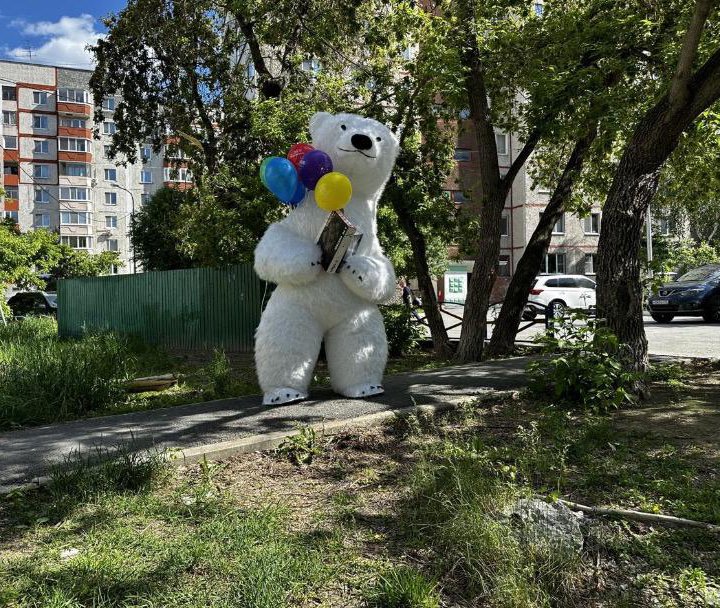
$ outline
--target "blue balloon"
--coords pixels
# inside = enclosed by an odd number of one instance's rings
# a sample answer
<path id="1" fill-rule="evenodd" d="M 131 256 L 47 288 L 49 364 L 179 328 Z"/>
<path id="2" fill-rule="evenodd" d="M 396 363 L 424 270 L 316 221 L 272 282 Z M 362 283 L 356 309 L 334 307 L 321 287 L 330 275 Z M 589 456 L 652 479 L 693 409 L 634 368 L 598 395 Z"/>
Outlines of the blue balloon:
<path id="1" fill-rule="evenodd" d="M 302 182 L 298 178 L 298 182 L 296 190 L 289 202 L 287 203 L 294 207 L 299 204 L 304 198 L 306 194 L 306 189 Z"/>
<path id="2" fill-rule="evenodd" d="M 271 157 L 265 166 L 264 177 L 264 183 L 273 194 L 284 203 L 290 204 L 297 195 L 298 185 L 300 182 L 297 172 L 294 166 L 288 159 L 279 157 Z"/>

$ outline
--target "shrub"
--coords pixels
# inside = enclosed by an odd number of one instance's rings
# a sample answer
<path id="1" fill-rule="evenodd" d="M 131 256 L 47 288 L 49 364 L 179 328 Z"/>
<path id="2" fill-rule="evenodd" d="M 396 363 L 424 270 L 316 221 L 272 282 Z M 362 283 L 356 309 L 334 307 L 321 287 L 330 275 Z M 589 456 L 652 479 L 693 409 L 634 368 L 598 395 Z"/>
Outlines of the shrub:
<path id="1" fill-rule="evenodd" d="M 392 356 L 401 356 L 412 350 L 417 344 L 422 337 L 422 331 L 419 323 L 415 320 L 406 306 L 399 304 L 393 304 L 380 307 L 383 317 L 388 343 L 389 354 Z"/>
<path id="2" fill-rule="evenodd" d="M 531 362 L 528 366 L 529 380 L 528 390 L 531 395 L 569 409 L 579 408 L 602 412 L 634 401 L 633 386 L 639 379 L 639 375 L 625 369 L 617 337 L 609 330 L 599 325 L 598 321 L 579 314 L 573 314 L 556 323 L 555 328 L 550 328 L 537 340 L 543 347 L 543 354 L 554 356 Z"/>
<path id="3" fill-rule="evenodd" d="M 0 329 L 0 427 L 50 422 L 80 416 L 99 409 L 111 406 L 124 399 L 123 382 L 128 378 L 132 357 L 125 339 L 113 333 L 88 334 L 80 339 L 58 340 L 55 320 L 46 319 L 29 319 Z"/>
<path id="4" fill-rule="evenodd" d="M 318 439 L 317 434 L 314 428 L 310 426 L 302 424 L 297 424 L 296 427 L 298 431 L 296 434 L 288 436 L 277 448 L 277 453 L 285 457 L 291 462 L 299 466 L 311 464 L 315 456 L 320 456 L 323 452 L 323 448 Z"/>
<path id="5" fill-rule="evenodd" d="M 232 370 L 228 359 L 223 350 L 214 349 L 212 360 L 205 369 L 205 373 L 211 384 L 211 390 L 214 398 L 221 398 L 229 396 L 232 391 Z"/>

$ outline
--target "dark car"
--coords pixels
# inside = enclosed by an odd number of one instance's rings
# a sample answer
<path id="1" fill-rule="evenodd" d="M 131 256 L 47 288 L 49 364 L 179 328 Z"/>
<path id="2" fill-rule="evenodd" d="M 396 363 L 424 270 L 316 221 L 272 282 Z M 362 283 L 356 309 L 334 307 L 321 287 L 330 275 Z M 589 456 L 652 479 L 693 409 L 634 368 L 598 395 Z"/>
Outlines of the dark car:
<path id="1" fill-rule="evenodd" d="M 38 292 L 19 292 L 13 295 L 7 302 L 13 313 L 14 317 L 19 318 L 29 316 L 56 315 L 57 311 L 56 294 L 37 291 Z"/>
<path id="2" fill-rule="evenodd" d="M 681 276 L 672 283 L 661 286 L 657 292 L 650 297 L 648 305 L 652 318 L 659 323 L 669 323 L 676 316 L 702 316 L 706 322 L 720 322 L 720 264 L 709 264 L 692 270 Z"/>

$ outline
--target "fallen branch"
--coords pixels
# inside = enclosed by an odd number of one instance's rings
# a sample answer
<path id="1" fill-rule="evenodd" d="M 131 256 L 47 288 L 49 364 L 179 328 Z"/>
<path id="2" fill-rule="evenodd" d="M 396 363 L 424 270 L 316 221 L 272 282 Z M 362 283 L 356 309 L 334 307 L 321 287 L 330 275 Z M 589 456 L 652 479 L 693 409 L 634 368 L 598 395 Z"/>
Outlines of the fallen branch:
<path id="1" fill-rule="evenodd" d="M 134 393 L 140 392 L 159 391 L 165 390 L 177 384 L 178 378 L 173 374 L 166 374 L 163 375 L 144 377 L 128 381 L 125 385 L 125 389 L 129 392 Z"/>
<path id="2" fill-rule="evenodd" d="M 682 526 L 700 528 L 716 533 L 720 532 L 720 525 L 666 515 L 655 514 L 631 510 L 588 506 L 558 498 L 557 502 L 561 503 L 573 510 L 593 515 L 604 516 L 619 519 L 632 520 L 645 522 L 668 526 Z"/>

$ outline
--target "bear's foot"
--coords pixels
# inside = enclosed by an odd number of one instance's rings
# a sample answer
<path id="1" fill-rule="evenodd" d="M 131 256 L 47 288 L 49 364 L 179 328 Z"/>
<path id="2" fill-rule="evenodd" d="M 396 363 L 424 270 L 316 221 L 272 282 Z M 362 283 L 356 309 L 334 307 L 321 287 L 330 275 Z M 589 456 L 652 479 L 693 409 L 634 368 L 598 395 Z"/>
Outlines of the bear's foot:
<path id="1" fill-rule="evenodd" d="M 382 384 L 359 384 L 342 390 L 337 391 L 344 396 L 350 398 L 364 398 L 385 393 Z"/>
<path id="2" fill-rule="evenodd" d="M 304 400 L 309 396 L 307 392 L 291 388 L 276 388 L 264 393 L 263 400 L 263 405 L 272 406 L 282 405 Z"/>

